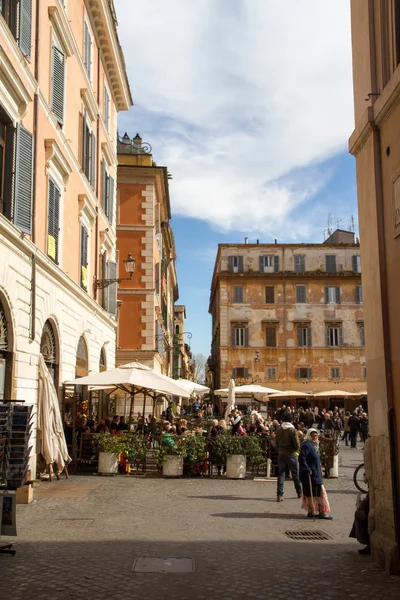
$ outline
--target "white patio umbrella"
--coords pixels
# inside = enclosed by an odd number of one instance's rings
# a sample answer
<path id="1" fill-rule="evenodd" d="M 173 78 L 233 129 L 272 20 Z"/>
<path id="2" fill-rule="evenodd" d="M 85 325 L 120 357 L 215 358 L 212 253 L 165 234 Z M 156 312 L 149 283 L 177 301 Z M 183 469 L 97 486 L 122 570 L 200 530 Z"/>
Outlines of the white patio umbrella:
<path id="1" fill-rule="evenodd" d="M 229 383 L 228 392 L 228 396 L 227 405 L 224 417 L 226 422 L 228 422 L 228 416 L 235 406 L 235 383 L 234 379 L 231 379 Z"/>
<path id="2" fill-rule="evenodd" d="M 279 392 L 279 390 L 258 385 L 254 384 L 247 384 L 235 387 L 235 395 L 242 394 L 263 394 L 265 395 Z M 223 395 L 229 392 L 229 387 L 224 389 L 219 389 L 214 391 L 214 394 L 219 395 Z"/>
<path id="3" fill-rule="evenodd" d="M 313 394 L 315 398 L 316 397 L 344 397 L 342 398 L 349 396 L 357 396 L 360 394 L 334 389 L 336 390 L 324 391 Z"/>
<path id="4" fill-rule="evenodd" d="M 184 379 L 178 379 L 177 382 L 179 385 L 185 389 L 190 392 L 190 394 L 196 393 L 198 394 L 202 394 L 210 391 L 210 388 L 200 384 Z"/>
<path id="5" fill-rule="evenodd" d="M 278 393 L 271 394 L 267 397 L 269 398 L 274 399 L 284 398 L 297 397 L 312 397 L 311 393 L 297 391 L 291 390 L 287 390 L 289 391 L 282 391 Z"/>

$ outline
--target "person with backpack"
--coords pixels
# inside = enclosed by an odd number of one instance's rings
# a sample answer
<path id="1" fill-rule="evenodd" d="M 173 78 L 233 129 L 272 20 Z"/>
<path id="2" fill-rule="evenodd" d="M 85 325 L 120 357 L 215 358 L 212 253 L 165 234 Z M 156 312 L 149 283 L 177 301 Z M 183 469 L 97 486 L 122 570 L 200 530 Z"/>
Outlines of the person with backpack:
<path id="1" fill-rule="evenodd" d="M 298 499 L 302 497 L 302 487 L 299 478 L 298 454 L 300 446 L 297 430 L 294 427 L 292 422 L 293 418 L 291 413 L 285 413 L 282 418 L 282 423 L 276 431 L 275 440 L 278 453 L 278 470 L 277 493 L 277 502 L 283 501 L 284 488 L 284 484 L 287 471 L 291 472 Z"/>

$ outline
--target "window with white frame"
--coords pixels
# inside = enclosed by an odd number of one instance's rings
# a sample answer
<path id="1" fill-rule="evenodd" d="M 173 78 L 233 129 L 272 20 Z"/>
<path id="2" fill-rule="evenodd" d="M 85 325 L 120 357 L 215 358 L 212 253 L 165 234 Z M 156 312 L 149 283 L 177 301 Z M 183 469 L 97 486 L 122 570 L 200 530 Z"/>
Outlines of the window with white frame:
<path id="1" fill-rule="evenodd" d="M 279 272 L 279 255 L 261 255 L 259 258 L 259 268 L 260 272 L 269 273 L 275 272 Z"/>
<path id="2" fill-rule="evenodd" d="M 64 125 L 65 101 L 65 86 L 66 64 L 66 56 L 55 34 L 53 32 L 51 58 L 51 96 L 50 98 L 51 108 L 60 126 Z"/>
<path id="3" fill-rule="evenodd" d="M 303 325 L 302 325 L 297 328 L 298 342 L 298 347 L 311 347 L 312 345 L 312 331 L 311 327 Z"/>
<path id="4" fill-rule="evenodd" d="M 228 271 L 236 273 L 245 271 L 244 270 L 244 263 L 243 256 L 241 255 L 235 255 L 231 256 L 228 256 Z"/>
<path id="5" fill-rule="evenodd" d="M 89 115 L 85 107 L 83 111 L 80 115 L 80 120 L 79 124 L 80 128 L 79 145 L 80 163 L 83 171 L 93 189 L 95 185 L 96 167 L 96 140 Z"/>
<path id="6" fill-rule="evenodd" d="M 267 370 L 267 378 L 270 380 L 276 380 L 277 378 L 277 371 L 276 367 L 268 367 Z"/>
<path id="7" fill-rule="evenodd" d="M 95 209 L 92 205 L 89 197 L 83 194 L 78 197 L 79 203 L 80 222 L 79 223 L 80 233 L 79 237 L 80 249 L 79 279 L 81 288 L 88 292 L 89 291 L 90 271 L 90 266 L 91 248 L 90 243 L 91 233 L 96 217 L 96 213 Z M 105 278 L 111 278 L 116 277 L 114 271 Z M 107 260 L 107 252 L 106 255 Z"/>
<path id="8" fill-rule="evenodd" d="M 343 330 L 342 326 L 337 325 L 327 326 L 326 333 L 326 345 L 329 347 L 338 347 L 344 345 Z"/>
<path id="9" fill-rule="evenodd" d="M 340 379 L 340 368 L 336 367 L 332 367 L 334 368 L 331 368 L 331 379 Z"/>
<path id="10" fill-rule="evenodd" d="M 300 368 L 296 368 L 296 379 L 312 379 L 312 370 L 311 368 L 301 367 Z"/>
<path id="11" fill-rule="evenodd" d="M 244 290 L 243 286 L 236 286 L 236 284 L 233 288 L 233 303 L 243 303 L 244 299 Z"/>
<path id="12" fill-rule="evenodd" d="M 340 303 L 340 287 L 338 286 L 326 286 L 325 289 L 325 302 L 328 303 Z"/>
<path id="13" fill-rule="evenodd" d="M 107 164 L 103 158 L 102 165 L 102 182 L 101 201 L 102 207 L 108 219 L 111 224 L 113 223 L 114 207 L 115 189 L 115 182 L 113 177 L 109 174 Z"/>
<path id="14" fill-rule="evenodd" d="M 277 330 L 276 326 L 272 325 L 267 325 L 266 328 L 266 347 L 276 347 L 277 345 Z"/>
<path id="15" fill-rule="evenodd" d="M 248 346 L 249 332 L 248 328 L 243 326 L 232 326 L 232 347 L 243 347 Z"/>
<path id="16" fill-rule="evenodd" d="M 352 269 L 354 273 L 361 273 L 361 259 L 360 255 L 353 255 L 352 258 Z"/>

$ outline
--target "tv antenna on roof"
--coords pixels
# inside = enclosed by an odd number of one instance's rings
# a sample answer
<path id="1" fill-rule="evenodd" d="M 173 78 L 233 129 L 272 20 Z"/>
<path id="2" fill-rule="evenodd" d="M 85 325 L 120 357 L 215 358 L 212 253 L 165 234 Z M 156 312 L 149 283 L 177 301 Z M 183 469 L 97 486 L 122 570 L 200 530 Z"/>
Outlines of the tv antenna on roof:
<path id="1" fill-rule="evenodd" d="M 355 233 L 355 224 L 354 217 L 355 216 L 351 215 L 349 226 L 349 230 L 354 233 Z"/>

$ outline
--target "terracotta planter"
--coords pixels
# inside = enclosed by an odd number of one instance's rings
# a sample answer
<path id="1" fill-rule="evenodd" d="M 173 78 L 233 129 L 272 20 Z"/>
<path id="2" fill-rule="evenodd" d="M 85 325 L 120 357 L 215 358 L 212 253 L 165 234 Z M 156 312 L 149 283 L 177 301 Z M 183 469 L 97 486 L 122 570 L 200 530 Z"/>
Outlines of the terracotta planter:
<path id="1" fill-rule="evenodd" d="M 232 479 L 244 479 L 246 474 L 246 456 L 242 455 L 233 455 L 227 457 L 226 468 L 226 477 Z"/>

